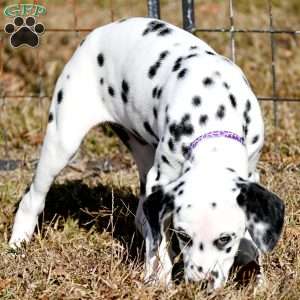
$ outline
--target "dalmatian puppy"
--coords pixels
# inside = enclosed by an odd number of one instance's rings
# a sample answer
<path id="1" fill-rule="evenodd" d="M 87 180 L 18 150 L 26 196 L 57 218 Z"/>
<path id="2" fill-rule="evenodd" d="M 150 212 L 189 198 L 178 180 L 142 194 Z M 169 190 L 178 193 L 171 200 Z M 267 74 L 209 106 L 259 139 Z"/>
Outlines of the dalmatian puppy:
<path id="1" fill-rule="evenodd" d="M 140 198 L 136 218 L 136 225 L 144 237 L 146 246 L 145 263 L 145 281 L 168 284 L 172 281 L 172 269 L 176 256 L 169 239 L 175 236 L 184 261 L 184 276 L 187 281 L 205 282 L 210 290 L 220 287 L 228 280 L 229 271 L 235 260 L 243 264 L 258 260 L 259 254 L 273 249 L 279 238 L 283 226 L 284 214 L 284 205 L 277 196 L 258 184 L 256 166 L 264 139 L 264 127 L 259 104 L 241 70 L 228 59 L 218 54 L 204 42 L 187 32 L 163 21 L 147 18 L 130 18 L 100 27 L 88 35 L 66 65 L 56 84 L 49 115 L 49 120 L 39 162 L 32 184 L 21 200 L 15 218 L 10 245 L 16 247 L 23 241 L 30 241 L 40 214 L 43 210 L 46 195 L 55 176 L 66 166 L 77 150 L 89 129 L 100 123 L 108 122 L 132 152 L 139 171 L 140 181 Z"/>

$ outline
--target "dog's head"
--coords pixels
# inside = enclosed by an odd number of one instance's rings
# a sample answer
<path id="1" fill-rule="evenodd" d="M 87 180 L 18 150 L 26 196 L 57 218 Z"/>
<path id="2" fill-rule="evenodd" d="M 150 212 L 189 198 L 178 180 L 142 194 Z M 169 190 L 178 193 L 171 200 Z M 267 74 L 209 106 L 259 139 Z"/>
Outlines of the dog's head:
<path id="1" fill-rule="evenodd" d="M 172 224 L 172 229 L 179 242 L 180 250 L 183 255 L 185 279 L 189 281 L 201 281 L 208 285 L 209 289 L 217 288 L 226 282 L 229 272 L 238 253 L 241 242 L 248 233 L 258 248 L 263 252 L 272 250 L 278 241 L 283 226 L 284 216 L 284 204 L 276 195 L 268 191 L 260 185 L 246 181 L 239 177 L 223 178 L 221 182 L 217 179 L 200 179 L 196 175 L 191 173 L 182 176 L 177 180 L 151 194 L 144 203 L 144 211 L 151 228 L 153 240 L 153 250 L 157 249 L 163 236 L 167 231 L 168 224 Z"/>

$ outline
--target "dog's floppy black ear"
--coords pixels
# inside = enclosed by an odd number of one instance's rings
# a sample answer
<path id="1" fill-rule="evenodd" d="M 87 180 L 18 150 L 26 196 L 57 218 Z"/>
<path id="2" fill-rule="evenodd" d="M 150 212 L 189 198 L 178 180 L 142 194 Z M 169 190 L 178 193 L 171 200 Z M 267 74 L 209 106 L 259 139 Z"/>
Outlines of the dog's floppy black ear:
<path id="1" fill-rule="evenodd" d="M 240 193 L 237 199 L 238 205 L 245 211 L 247 220 L 247 228 L 253 240 L 261 251 L 271 251 L 277 243 L 281 233 L 284 221 L 284 204 L 280 198 L 263 187 L 255 183 L 239 183 Z"/>
<path id="2" fill-rule="evenodd" d="M 164 194 L 163 190 L 164 189 L 160 188 L 148 196 L 143 205 L 144 213 L 148 222 L 150 226 L 153 239 L 153 244 L 154 250 L 158 247 L 162 239 L 162 234 L 164 230 L 164 225 L 166 218 L 170 216 L 174 208 L 174 196 L 168 194 Z"/>

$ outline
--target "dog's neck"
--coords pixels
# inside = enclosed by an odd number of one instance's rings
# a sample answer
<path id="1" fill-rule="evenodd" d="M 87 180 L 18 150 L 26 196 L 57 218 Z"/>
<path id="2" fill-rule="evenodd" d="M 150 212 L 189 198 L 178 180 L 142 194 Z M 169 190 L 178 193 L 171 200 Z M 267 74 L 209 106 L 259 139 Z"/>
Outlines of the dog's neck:
<path id="1" fill-rule="evenodd" d="M 208 172 L 208 173 L 213 172 L 215 173 L 230 169 L 235 171 L 237 175 L 243 178 L 247 178 L 248 172 L 248 165 L 247 150 L 245 146 L 238 142 L 234 140 L 229 139 L 222 137 L 215 138 L 204 140 L 197 144 L 198 145 L 191 150 L 191 156 L 190 161 L 192 168 L 199 168 L 203 173 Z"/>

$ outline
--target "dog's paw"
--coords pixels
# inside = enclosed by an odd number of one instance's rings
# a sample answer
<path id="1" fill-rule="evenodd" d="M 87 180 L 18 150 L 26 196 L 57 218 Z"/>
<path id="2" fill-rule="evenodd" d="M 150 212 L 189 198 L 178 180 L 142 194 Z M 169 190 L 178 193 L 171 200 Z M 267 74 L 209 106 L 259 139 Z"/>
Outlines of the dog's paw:
<path id="1" fill-rule="evenodd" d="M 9 241 L 9 246 L 14 249 L 18 248 L 22 246 L 22 243 L 26 243 L 25 244 L 29 242 L 33 234 L 35 227 L 37 223 L 37 217 L 24 213 L 23 211 L 19 209 L 16 215 L 15 221 L 14 223 L 12 235 Z"/>
<path id="2" fill-rule="evenodd" d="M 162 272 L 164 271 L 160 270 L 156 272 L 145 272 L 144 281 L 144 282 L 146 285 L 157 286 L 161 286 L 166 288 L 170 288 L 173 284 L 172 280 L 171 271 L 167 272 Z"/>

